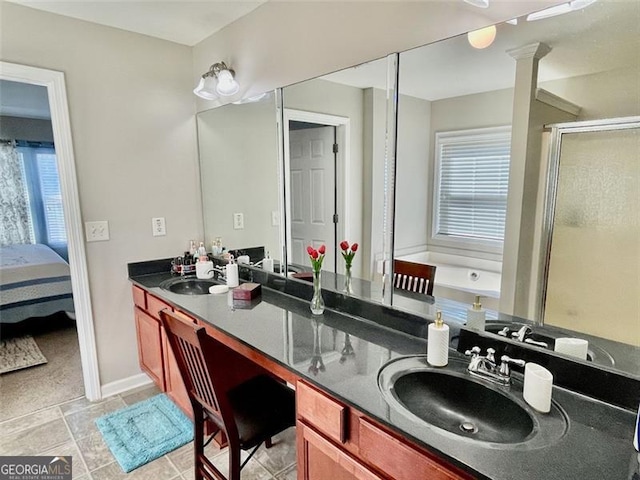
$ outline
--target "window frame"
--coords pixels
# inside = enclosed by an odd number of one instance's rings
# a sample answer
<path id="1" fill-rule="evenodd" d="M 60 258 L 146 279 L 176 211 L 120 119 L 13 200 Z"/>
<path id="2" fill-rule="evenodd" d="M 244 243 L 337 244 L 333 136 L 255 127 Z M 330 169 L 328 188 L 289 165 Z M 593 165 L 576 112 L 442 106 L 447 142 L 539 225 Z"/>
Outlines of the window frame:
<path id="1" fill-rule="evenodd" d="M 456 139 L 459 143 L 492 137 L 503 137 L 508 136 L 510 146 L 512 125 L 502 125 L 504 126 L 487 127 L 472 129 L 435 132 L 434 146 L 433 177 L 433 206 L 431 218 L 429 237 L 429 244 L 433 246 L 464 250 L 467 255 L 475 253 L 484 254 L 490 254 L 502 256 L 504 240 L 484 239 L 442 234 L 438 233 L 438 229 L 440 206 L 441 176 L 441 146 L 445 143 L 453 143 L 449 140 Z M 510 156 L 509 165 L 511 160 Z"/>

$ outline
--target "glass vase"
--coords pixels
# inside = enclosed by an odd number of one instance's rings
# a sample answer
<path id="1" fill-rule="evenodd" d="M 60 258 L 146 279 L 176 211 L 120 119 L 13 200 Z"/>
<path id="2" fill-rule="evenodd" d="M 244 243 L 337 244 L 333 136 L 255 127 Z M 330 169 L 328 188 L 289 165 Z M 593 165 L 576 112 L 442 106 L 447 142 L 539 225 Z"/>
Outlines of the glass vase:
<path id="1" fill-rule="evenodd" d="M 352 280 L 351 265 L 346 265 L 345 268 L 345 281 L 343 293 L 350 295 L 353 293 L 352 290 Z"/>
<path id="2" fill-rule="evenodd" d="M 313 296 L 311 300 L 310 305 L 311 312 L 315 315 L 319 315 L 323 313 L 325 307 L 321 292 L 321 270 L 313 272 Z"/>

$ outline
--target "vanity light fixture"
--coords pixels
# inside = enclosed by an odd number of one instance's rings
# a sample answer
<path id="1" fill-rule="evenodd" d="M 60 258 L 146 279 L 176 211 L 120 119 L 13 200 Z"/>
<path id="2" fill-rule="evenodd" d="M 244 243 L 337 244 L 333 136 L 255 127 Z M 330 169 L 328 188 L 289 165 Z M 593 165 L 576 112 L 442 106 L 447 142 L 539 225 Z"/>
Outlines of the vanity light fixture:
<path id="1" fill-rule="evenodd" d="M 568 13 L 582 9 L 596 2 L 598 0 L 574 0 L 569 2 L 548 8 L 531 14 L 527 16 L 527 21 L 533 21 L 547 18 Z"/>
<path id="2" fill-rule="evenodd" d="M 235 72 L 231 69 L 223 62 L 219 62 L 212 65 L 208 71 L 202 75 L 198 85 L 193 91 L 197 96 L 209 100 L 215 99 L 218 96 L 230 96 L 236 94 L 239 90 L 239 85 L 235 78 Z"/>
<path id="3" fill-rule="evenodd" d="M 495 25 L 493 25 L 474 31 L 468 32 L 467 36 L 469 44 L 473 47 L 477 49 L 482 49 L 486 48 L 492 44 L 495 39 L 497 30 Z"/>

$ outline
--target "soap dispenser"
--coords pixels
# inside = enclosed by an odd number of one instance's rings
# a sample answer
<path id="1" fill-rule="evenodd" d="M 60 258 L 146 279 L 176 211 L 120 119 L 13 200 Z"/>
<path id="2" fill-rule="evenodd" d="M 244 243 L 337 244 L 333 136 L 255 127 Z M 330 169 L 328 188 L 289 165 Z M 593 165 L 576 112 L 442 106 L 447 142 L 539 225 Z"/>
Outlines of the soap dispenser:
<path id="1" fill-rule="evenodd" d="M 479 330 L 483 331 L 485 328 L 486 314 L 486 310 L 482 308 L 480 301 L 480 295 L 475 295 L 475 301 L 472 306 L 472 307 L 467 310 L 467 319 L 466 326 L 471 329 Z"/>
<path id="2" fill-rule="evenodd" d="M 230 255 L 229 262 L 226 266 L 226 276 L 227 286 L 230 288 L 236 288 L 239 284 L 239 280 L 238 265 L 235 261 L 233 255 Z"/>
<path id="3" fill-rule="evenodd" d="M 268 272 L 274 272 L 274 261 L 270 256 L 268 251 L 266 255 L 267 256 L 263 259 L 262 266 L 263 270 L 267 271 Z"/>
<path id="4" fill-rule="evenodd" d="M 444 324 L 441 311 L 436 311 L 436 321 L 428 326 L 427 362 L 431 365 L 437 367 L 442 367 L 448 365 L 449 341 L 449 327 Z"/>

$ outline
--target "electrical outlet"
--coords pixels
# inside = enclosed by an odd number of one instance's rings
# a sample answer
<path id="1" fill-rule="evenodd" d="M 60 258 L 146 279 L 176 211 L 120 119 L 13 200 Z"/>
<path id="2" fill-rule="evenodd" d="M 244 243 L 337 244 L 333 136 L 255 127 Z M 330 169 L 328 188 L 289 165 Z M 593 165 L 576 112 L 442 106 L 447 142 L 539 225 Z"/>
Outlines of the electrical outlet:
<path id="1" fill-rule="evenodd" d="M 233 228 L 236 229 L 244 229 L 244 217 L 243 213 L 234 213 L 233 216 Z"/>
<path id="2" fill-rule="evenodd" d="M 157 218 L 152 218 L 152 232 L 153 236 L 165 236 L 166 234 L 166 227 L 165 218 L 163 217 L 155 217 Z"/>
<path id="3" fill-rule="evenodd" d="M 272 211 L 271 214 L 271 222 L 272 226 L 279 226 L 280 224 L 280 216 L 278 211 Z"/>
<path id="4" fill-rule="evenodd" d="M 85 222 L 85 233 L 87 242 L 102 241 L 106 241 L 110 240 L 109 233 L 108 221 L 95 221 L 93 222 Z"/>

